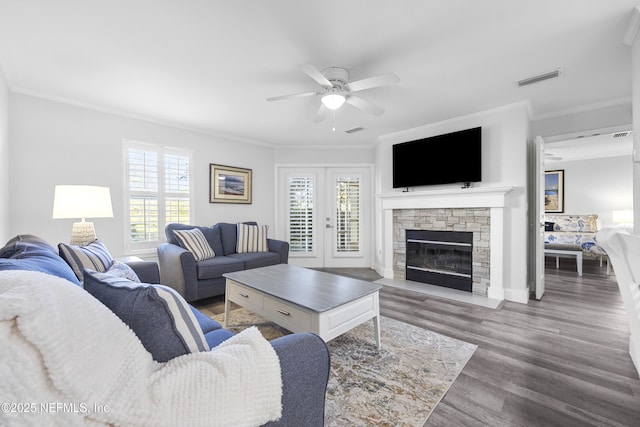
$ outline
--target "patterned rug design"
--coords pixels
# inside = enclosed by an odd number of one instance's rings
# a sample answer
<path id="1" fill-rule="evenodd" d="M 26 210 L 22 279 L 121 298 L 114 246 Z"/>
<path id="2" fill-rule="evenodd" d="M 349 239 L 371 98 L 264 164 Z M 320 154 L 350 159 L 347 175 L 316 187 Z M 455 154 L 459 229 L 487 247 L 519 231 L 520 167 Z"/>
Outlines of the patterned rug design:
<path id="1" fill-rule="evenodd" d="M 373 321 L 369 321 L 338 337 L 328 343 L 331 355 L 331 371 L 327 391 L 325 426 L 422 426 L 428 417 L 475 351 L 477 346 L 401 322 L 381 315 L 381 334 L 382 350 L 376 350 L 373 328 Z M 231 311 L 229 326 L 230 330 L 237 332 L 255 324 L 266 339 L 271 340 L 290 332 L 243 308 Z M 223 314 L 210 316 L 222 324 Z"/>

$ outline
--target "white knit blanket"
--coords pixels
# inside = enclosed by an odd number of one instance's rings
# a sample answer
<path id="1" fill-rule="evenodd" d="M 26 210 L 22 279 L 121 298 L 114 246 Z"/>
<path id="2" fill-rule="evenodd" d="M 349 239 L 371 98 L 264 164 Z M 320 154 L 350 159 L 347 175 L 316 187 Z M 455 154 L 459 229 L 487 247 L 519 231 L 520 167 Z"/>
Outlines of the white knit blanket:
<path id="1" fill-rule="evenodd" d="M 247 426 L 260 425 L 280 417 L 282 389 L 279 360 L 274 350 L 256 328 L 250 328 L 223 343 L 211 351 L 185 355 L 163 363 L 155 362 L 132 331 L 106 307 L 81 288 L 57 277 L 35 272 L 0 271 L 0 426 L 53 425 L 68 426 L 91 425 L 153 426 Z"/>

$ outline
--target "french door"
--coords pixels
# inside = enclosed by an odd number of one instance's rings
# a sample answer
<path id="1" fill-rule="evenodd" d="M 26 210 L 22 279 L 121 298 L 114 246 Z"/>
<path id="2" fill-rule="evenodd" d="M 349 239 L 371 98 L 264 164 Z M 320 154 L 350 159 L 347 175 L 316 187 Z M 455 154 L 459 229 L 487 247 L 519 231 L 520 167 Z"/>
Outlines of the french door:
<path id="1" fill-rule="evenodd" d="M 290 243 L 289 263 L 305 267 L 371 267 L 371 232 L 372 216 L 370 186 L 372 172 L 370 167 L 278 167 L 277 235 Z"/>

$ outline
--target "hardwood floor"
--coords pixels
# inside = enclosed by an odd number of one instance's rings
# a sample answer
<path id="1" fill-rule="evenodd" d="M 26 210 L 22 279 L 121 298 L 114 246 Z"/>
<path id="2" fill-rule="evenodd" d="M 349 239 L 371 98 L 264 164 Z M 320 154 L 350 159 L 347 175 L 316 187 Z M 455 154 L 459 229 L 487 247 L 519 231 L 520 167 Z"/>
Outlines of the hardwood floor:
<path id="1" fill-rule="evenodd" d="M 385 286 L 380 293 L 381 314 L 480 346 L 424 426 L 640 426 L 640 381 L 628 354 L 628 325 L 614 275 L 606 276 L 606 267 L 600 268 L 596 261 L 585 260 L 583 277 L 578 277 L 572 260 L 560 260 L 560 270 L 555 270 L 555 261 L 549 258 L 546 270 L 546 290 L 544 299 L 523 304 L 506 302 L 498 311 Z M 370 270 L 338 269 L 328 271 L 374 281 L 378 276 Z M 201 302 L 214 310 L 222 308 L 223 301 Z"/>
<path id="2" fill-rule="evenodd" d="M 557 270 L 550 263 L 546 271 L 546 291 L 542 301 L 530 301 L 527 305 L 507 302 L 497 311 L 386 287 L 381 292 L 380 302 L 383 315 L 478 345 L 478 349 L 428 420 L 425 426 L 475 426 L 480 425 L 503 426 L 515 425 L 532 426 L 640 426 L 640 381 L 628 354 L 628 325 L 614 276 L 606 276 L 606 268 L 600 269 L 597 262 L 585 261 L 583 277 L 577 277 L 575 265 Z"/>

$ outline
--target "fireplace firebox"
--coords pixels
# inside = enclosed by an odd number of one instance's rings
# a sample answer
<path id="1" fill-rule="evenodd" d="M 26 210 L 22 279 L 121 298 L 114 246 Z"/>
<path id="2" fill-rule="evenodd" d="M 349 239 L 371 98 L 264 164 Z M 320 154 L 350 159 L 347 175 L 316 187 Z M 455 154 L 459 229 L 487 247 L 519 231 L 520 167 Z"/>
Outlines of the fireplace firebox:
<path id="1" fill-rule="evenodd" d="M 473 232 L 418 230 L 406 230 L 406 279 L 470 292 L 472 291 L 472 265 L 473 243 Z"/>

